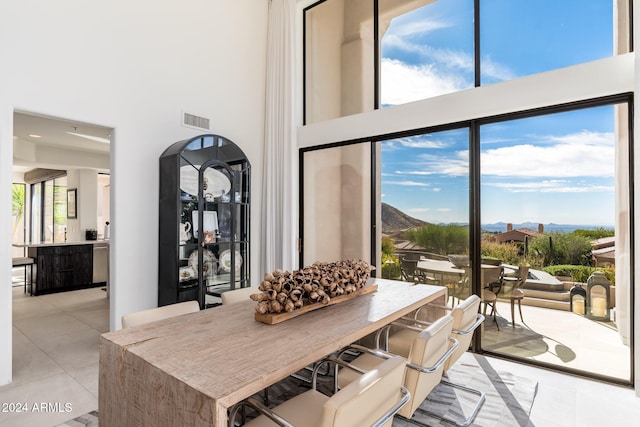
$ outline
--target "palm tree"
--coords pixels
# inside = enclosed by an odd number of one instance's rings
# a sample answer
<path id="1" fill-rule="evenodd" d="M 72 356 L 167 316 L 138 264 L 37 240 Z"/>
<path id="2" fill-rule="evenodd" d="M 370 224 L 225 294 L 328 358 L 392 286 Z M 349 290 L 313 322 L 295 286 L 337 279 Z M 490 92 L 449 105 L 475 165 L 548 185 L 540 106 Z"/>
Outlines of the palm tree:
<path id="1" fill-rule="evenodd" d="M 12 239 L 15 234 L 18 226 L 22 219 L 24 214 L 25 194 L 25 185 L 21 184 L 13 184 L 12 191 L 12 216 L 14 217 L 12 235 Z"/>

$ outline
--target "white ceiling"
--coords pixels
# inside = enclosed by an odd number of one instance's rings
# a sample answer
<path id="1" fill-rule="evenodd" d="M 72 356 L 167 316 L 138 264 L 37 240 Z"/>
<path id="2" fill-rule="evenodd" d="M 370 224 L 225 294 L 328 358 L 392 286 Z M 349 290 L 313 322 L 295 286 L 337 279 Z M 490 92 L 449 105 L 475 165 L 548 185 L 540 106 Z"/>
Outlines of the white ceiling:
<path id="1" fill-rule="evenodd" d="M 85 137 L 69 134 L 69 132 L 87 136 L 110 140 L 112 131 L 110 128 L 57 118 L 46 117 L 16 112 L 14 116 L 14 142 L 18 144 L 23 143 L 30 143 L 39 146 L 48 146 L 69 151 L 88 152 L 104 154 L 110 152 L 110 143 L 94 141 Z M 14 171 L 26 171 L 38 167 L 36 163 L 30 164 L 14 160 Z M 39 138 L 29 135 L 39 135 Z"/>

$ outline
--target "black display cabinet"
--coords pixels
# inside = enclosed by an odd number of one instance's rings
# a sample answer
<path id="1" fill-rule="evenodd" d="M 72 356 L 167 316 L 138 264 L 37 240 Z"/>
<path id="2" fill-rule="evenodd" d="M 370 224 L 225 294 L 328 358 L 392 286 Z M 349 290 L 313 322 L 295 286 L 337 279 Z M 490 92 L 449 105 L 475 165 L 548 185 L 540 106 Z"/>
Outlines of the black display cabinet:
<path id="1" fill-rule="evenodd" d="M 160 306 L 196 299 L 202 308 L 218 305 L 220 295 L 225 291 L 249 286 L 250 246 L 250 163 L 241 149 L 229 139 L 216 135 L 207 134 L 178 142 L 168 147 L 160 157 L 159 248 L 159 281 L 158 302 Z"/>

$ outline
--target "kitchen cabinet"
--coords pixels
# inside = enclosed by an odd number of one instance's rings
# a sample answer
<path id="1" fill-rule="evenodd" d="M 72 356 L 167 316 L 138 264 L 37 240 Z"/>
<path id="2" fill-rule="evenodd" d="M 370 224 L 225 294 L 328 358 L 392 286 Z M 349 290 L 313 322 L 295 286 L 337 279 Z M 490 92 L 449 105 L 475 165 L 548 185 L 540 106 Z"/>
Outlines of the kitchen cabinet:
<path id="1" fill-rule="evenodd" d="M 166 149 L 159 159 L 160 172 L 159 229 L 159 279 L 158 306 L 196 299 L 202 308 L 218 305 L 222 293 L 228 290 L 249 286 L 250 246 L 250 163 L 240 148 L 226 137 L 209 134 L 177 142 Z"/>
<path id="2" fill-rule="evenodd" d="M 36 295 L 85 288 L 102 284 L 93 284 L 93 244 L 44 244 L 29 246 L 28 250 L 29 256 L 35 259 L 35 281 L 32 285 L 31 294 Z"/>

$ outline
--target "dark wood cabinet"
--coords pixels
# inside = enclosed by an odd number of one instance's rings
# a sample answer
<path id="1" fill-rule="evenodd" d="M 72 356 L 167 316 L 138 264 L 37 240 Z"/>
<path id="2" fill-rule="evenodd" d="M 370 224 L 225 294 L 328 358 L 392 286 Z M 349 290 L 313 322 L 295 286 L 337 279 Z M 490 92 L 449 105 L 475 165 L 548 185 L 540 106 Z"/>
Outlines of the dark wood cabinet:
<path id="1" fill-rule="evenodd" d="M 75 289 L 92 286 L 93 258 L 93 246 L 89 244 L 81 245 L 39 246 L 29 248 L 29 256 L 35 259 L 35 282 L 32 286 L 32 294 L 36 295 Z"/>
<path id="2" fill-rule="evenodd" d="M 159 277 L 158 302 L 160 306 L 196 299 L 203 309 L 219 304 L 221 293 L 232 289 L 250 286 L 249 278 L 250 254 L 250 163 L 240 148 L 229 139 L 216 135 L 203 135 L 172 144 L 160 157 L 159 249 Z"/>

